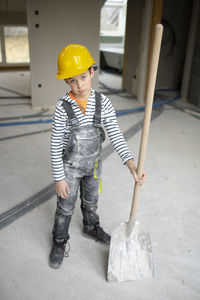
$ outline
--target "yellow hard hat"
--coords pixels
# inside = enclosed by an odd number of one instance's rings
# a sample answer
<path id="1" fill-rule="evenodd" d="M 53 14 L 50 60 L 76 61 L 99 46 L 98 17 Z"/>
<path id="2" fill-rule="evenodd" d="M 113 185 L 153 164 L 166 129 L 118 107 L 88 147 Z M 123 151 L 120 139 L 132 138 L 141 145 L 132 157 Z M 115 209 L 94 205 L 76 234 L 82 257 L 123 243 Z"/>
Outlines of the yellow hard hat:
<path id="1" fill-rule="evenodd" d="M 72 77 L 80 74 L 83 73 L 90 67 L 94 64 L 96 64 L 90 53 L 87 48 L 79 44 L 70 44 L 61 50 L 58 56 L 57 65 L 58 65 L 57 78 L 58 79 L 64 79 Z"/>

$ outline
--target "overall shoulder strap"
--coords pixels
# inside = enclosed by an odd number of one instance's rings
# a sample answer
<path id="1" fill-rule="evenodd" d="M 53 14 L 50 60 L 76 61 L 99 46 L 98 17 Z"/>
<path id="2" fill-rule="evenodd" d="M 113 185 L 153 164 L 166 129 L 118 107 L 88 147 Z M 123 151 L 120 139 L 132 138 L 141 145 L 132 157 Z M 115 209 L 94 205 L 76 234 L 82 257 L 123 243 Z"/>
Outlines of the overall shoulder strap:
<path id="1" fill-rule="evenodd" d="M 72 126 L 73 127 L 79 126 L 78 125 L 78 121 L 75 115 L 70 103 L 64 100 L 63 101 L 63 106 L 68 116 L 70 122 Z"/>
<path id="2" fill-rule="evenodd" d="M 93 120 L 93 124 L 97 126 L 101 126 L 101 94 L 97 92 L 95 92 L 95 114 Z"/>

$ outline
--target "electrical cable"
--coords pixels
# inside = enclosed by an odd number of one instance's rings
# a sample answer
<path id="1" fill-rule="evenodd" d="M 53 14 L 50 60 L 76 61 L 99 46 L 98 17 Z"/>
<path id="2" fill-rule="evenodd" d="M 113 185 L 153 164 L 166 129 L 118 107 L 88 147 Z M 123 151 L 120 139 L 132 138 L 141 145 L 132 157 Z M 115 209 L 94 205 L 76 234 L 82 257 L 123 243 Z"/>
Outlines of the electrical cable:
<path id="1" fill-rule="evenodd" d="M 0 123 L 0 127 L 11 126 L 27 125 L 39 124 L 50 123 L 52 122 L 52 119 L 43 120 L 39 119 L 41 120 L 31 121 L 22 121 L 10 122 Z"/>
<path id="2" fill-rule="evenodd" d="M 8 136 L 0 138 L 0 141 L 2 141 L 14 139 L 27 136 L 39 134 L 49 132 L 51 131 L 51 128 L 50 128 L 48 129 L 47 129 L 36 131 L 26 133 L 10 136 Z"/>
<path id="3" fill-rule="evenodd" d="M 4 228 L 15 221 L 16 220 L 40 205 L 46 202 L 50 199 L 56 194 L 55 187 L 55 183 L 51 183 L 46 187 L 39 192 L 34 195 L 30 197 L 26 200 L 20 203 L 12 208 L 1 214 L 0 215 L 0 230 Z M 136 134 L 140 129 L 141 131 L 143 121 L 139 121 L 139 122 L 135 124 L 130 128 L 124 132 L 123 131 L 124 138 L 125 136 L 126 141 Z M 115 151 L 112 145 L 111 144 L 102 149 L 102 158 L 103 162 L 106 159 Z M 160 114 L 163 111 L 159 110 L 157 110 L 152 113 L 152 120 L 156 119 Z"/>
<path id="4" fill-rule="evenodd" d="M 25 201 L 17 205 L 11 209 L 4 213 L 0 215 L 0 229 L 1 229 L 7 226 L 23 215 L 47 201 L 53 196 L 55 195 L 55 187 L 54 183 L 52 183 L 38 193 L 29 198 Z M 152 120 L 159 116 L 162 111 L 162 107 L 167 104 L 173 105 L 171 104 L 175 101 L 180 97 L 177 95 L 173 97 L 168 97 L 163 101 L 158 102 L 154 102 L 153 106 L 154 110 L 152 114 Z M 6 126 L 27 125 L 34 124 L 51 123 L 52 119 L 45 120 L 41 120 L 29 121 L 9 122 L 5 123 L 0 123 L 0 126 Z M 134 125 L 123 133 L 126 140 L 127 140 L 139 131 L 142 127 L 142 122 L 144 121 L 140 121 Z M 145 106 L 141 106 L 133 109 L 129 109 L 116 111 L 116 116 L 121 116 L 145 110 Z M 103 161 L 114 151 L 112 145 L 109 145 L 103 149 Z M 0 139 L 2 140 L 25 136 L 33 134 L 45 132 L 49 132 L 51 130 L 49 129 L 13 136 Z M 111 92 L 120 95 L 125 92 L 123 90 L 119 90 L 113 89 L 109 91 Z M 21 118 L 29 118 L 30 116 L 24 116 Z M 32 115 L 31 118 L 36 117 L 36 115 Z M 162 90 L 164 92 L 169 90 L 163 89 Z M 127 98 L 131 98 L 128 96 L 122 95 Z M 40 116 L 46 117 L 41 115 L 45 113 L 43 111 Z M 17 119 L 21 117 L 13 117 Z M 104 84 L 104 89 L 106 86 Z M 161 90 L 156 91 L 162 91 Z"/>
<path id="5" fill-rule="evenodd" d="M 25 105 L 30 105 L 30 103 L 9 103 L 5 104 L 0 104 L 0 107 L 5 106 L 12 106 Z"/>
<path id="6" fill-rule="evenodd" d="M 50 115 L 42 115 L 45 113 L 49 111 L 49 109 L 45 109 L 38 113 L 30 115 L 17 116 L 2 118 L 0 118 L 0 121 L 12 120 L 23 119 L 39 117 L 47 117 L 52 116 L 52 114 Z"/>
<path id="7" fill-rule="evenodd" d="M 118 116 L 125 115 L 135 112 L 139 111 L 143 111 L 145 110 L 145 106 L 140 106 L 142 107 L 138 107 L 133 109 L 120 111 L 116 112 L 117 117 Z M 166 100 L 159 102 L 153 104 L 153 108 L 154 108 L 168 104 L 172 102 L 173 102 L 179 98 L 179 96 L 177 96 L 175 97 L 166 99 Z"/>
<path id="8" fill-rule="evenodd" d="M 0 127 L 10 126 L 27 125 L 38 124 L 47 123 L 51 123 L 52 121 L 52 119 L 43 120 L 41 119 L 39 120 L 26 121 L 8 122 L 0 123 Z M 116 115 L 119 116 L 125 115 L 140 111 L 144 111 L 145 107 L 146 106 L 140 106 L 142 107 L 137 107 L 133 109 L 123 110 L 116 111 Z M 174 96 L 176 97 L 169 98 L 163 101 L 159 102 L 153 104 L 153 108 L 154 108 L 168 104 L 178 99 L 180 97 L 178 96 Z"/>
<path id="9" fill-rule="evenodd" d="M 31 96 L 25 95 L 16 91 L 10 90 L 12 89 L 5 88 L 0 86 L 0 89 L 6 91 L 6 92 L 10 92 L 14 94 L 22 97 L 26 97 L 31 98 Z M 4 99 L 5 98 L 1 96 L 0 99 Z M 5 97 L 8 98 L 9 100 L 9 97 Z M 18 96 L 17 98 L 19 98 Z"/>

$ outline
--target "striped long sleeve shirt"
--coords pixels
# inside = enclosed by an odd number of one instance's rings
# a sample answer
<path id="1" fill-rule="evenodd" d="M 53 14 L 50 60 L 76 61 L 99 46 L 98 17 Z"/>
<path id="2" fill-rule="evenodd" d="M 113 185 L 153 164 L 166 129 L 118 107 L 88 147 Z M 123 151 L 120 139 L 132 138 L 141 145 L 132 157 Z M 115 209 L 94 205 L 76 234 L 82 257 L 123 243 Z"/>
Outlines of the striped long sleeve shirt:
<path id="1" fill-rule="evenodd" d="M 68 93 L 64 96 L 60 98 L 56 106 L 52 124 L 51 147 L 51 155 L 52 173 L 54 181 L 59 181 L 65 179 L 64 167 L 62 159 L 63 150 L 64 150 L 68 142 L 68 138 L 70 130 L 70 125 L 68 117 L 66 112 L 62 104 L 64 101 L 68 101 L 71 105 L 78 120 L 80 126 L 89 125 L 93 125 L 93 118 L 95 111 L 95 90 L 92 88 L 90 97 L 89 97 L 85 114 L 82 113 L 80 109 L 75 100 L 71 99 Z M 109 138 L 114 148 L 117 152 L 121 158 L 124 164 L 125 162 L 133 158 L 128 148 L 125 140 L 119 128 L 117 120 L 115 111 L 109 99 L 105 95 L 101 94 L 101 122 L 102 126 L 106 128 Z"/>

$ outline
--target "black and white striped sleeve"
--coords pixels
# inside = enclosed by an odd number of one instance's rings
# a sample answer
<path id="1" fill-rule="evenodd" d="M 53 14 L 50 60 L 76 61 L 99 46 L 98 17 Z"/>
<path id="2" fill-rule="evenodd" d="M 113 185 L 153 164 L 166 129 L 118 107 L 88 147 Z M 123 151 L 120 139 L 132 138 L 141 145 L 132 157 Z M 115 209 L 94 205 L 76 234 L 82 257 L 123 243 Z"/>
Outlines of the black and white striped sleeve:
<path id="1" fill-rule="evenodd" d="M 52 124 L 51 145 L 51 158 L 52 174 L 53 178 L 55 181 L 59 181 L 65 179 L 65 176 L 63 162 L 62 157 L 64 145 L 64 138 L 66 127 L 66 117 L 67 117 L 63 107 L 62 106 L 62 101 L 60 100 L 57 105 L 55 111 Z"/>
<path id="2" fill-rule="evenodd" d="M 108 135 L 113 146 L 121 158 L 124 164 L 129 160 L 133 158 L 132 155 L 129 150 L 126 142 L 123 135 L 120 130 L 116 116 L 115 110 L 114 109 L 109 99 L 103 95 L 102 96 L 102 104 L 103 116 L 102 114 L 103 119 L 103 123 L 108 133 Z"/>

